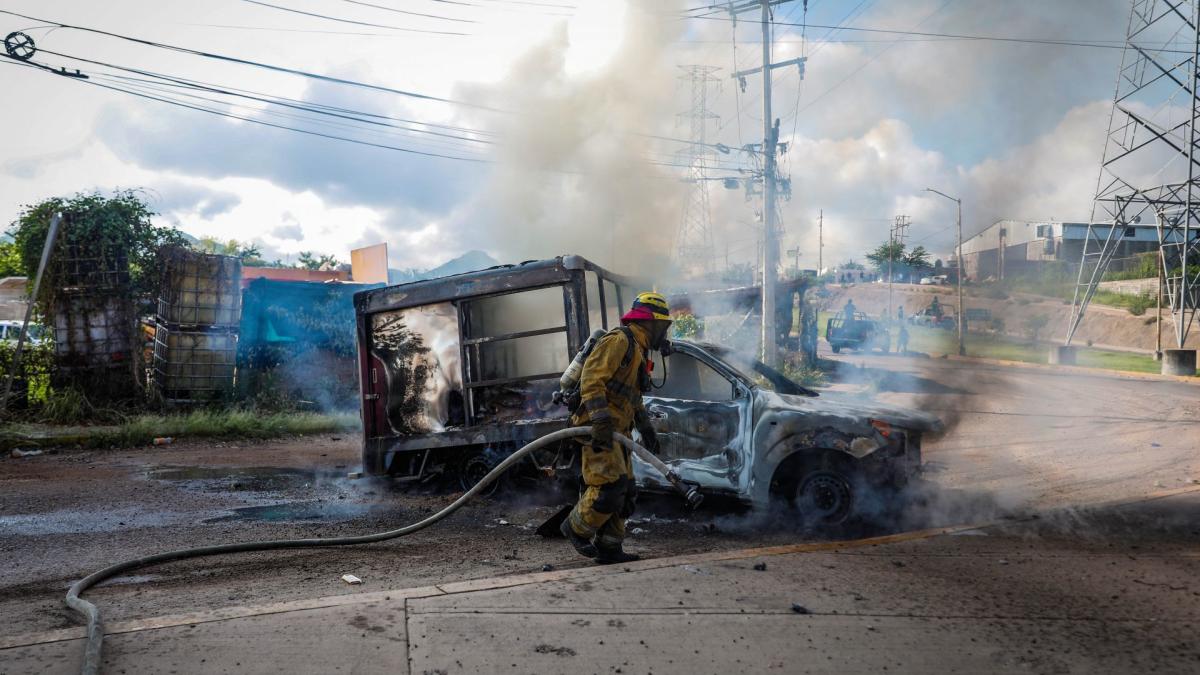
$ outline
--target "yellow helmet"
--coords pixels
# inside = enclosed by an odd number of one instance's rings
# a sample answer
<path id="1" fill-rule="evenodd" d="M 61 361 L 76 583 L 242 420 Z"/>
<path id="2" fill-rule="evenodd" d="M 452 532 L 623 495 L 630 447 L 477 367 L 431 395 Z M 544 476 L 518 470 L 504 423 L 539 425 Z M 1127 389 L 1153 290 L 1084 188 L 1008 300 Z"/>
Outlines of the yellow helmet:
<path id="1" fill-rule="evenodd" d="M 632 304 L 632 309 L 621 318 L 623 323 L 635 320 L 662 320 L 671 321 L 668 303 L 662 294 L 651 292 L 643 292 L 638 295 Z"/>

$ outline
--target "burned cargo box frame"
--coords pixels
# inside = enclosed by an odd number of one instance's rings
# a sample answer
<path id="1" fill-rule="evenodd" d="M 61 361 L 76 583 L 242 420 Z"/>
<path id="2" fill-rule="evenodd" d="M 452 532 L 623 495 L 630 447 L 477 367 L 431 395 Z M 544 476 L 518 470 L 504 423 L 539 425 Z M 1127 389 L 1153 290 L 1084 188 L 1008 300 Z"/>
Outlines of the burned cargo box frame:
<path id="1" fill-rule="evenodd" d="M 578 256 L 565 256 L 362 292 L 355 295 L 364 435 L 364 468 L 371 473 L 415 480 L 435 464 L 464 463 L 479 457 L 500 459 L 523 443 L 564 426 L 567 411 L 551 402 L 563 369 L 594 327 L 615 327 L 622 305 L 632 301 L 634 281 L 608 272 Z"/>

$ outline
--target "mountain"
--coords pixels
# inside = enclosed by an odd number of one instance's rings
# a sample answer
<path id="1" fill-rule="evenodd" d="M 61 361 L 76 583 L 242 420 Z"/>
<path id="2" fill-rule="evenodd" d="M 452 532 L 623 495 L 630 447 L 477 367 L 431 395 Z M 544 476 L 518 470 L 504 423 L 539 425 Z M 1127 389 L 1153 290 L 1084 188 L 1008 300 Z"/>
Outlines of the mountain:
<path id="1" fill-rule="evenodd" d="M 486 253 L 478 250 L 472 250 L 437 267 L 426 270 L 407 269 L 409 270 L 388 269 L 388 276 L 389 284 L 397 284 L 436 278 L 485 269 L 499 264 L 496 260 Z"/>

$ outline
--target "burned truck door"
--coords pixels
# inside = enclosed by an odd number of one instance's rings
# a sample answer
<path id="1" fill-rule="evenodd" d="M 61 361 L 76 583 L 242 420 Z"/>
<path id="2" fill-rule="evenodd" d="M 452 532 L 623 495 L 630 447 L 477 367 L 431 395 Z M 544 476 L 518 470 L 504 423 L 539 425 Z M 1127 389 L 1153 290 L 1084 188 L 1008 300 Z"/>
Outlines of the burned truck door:
<path id="1" fill-rule="evenodd" d="M 736 383 L 703 361 L 689 354 L 677 352 L 668 358 L 666 384 L 645 397 L 645 405 L 660 438 L 662 459 L 690 480 L 696 480 L 707 487 L 729 490 L 737 489 L 744 457 L 743 431 L 748 419 L 748 399 Z"/>
<path id="2" fill-rule="evenodd" d="M 441 431 L 448 426 L 459 426 L 463 423 L 461 399 L 463 389 L 460 366 L 456 309 L 448 302 L 370 315 L 370 363 L 364 388 L 376 427 L 367 431 L 376 436 L 387 433 L 380 421 L 385 419 L 392 434 L 405 435 Z"/>

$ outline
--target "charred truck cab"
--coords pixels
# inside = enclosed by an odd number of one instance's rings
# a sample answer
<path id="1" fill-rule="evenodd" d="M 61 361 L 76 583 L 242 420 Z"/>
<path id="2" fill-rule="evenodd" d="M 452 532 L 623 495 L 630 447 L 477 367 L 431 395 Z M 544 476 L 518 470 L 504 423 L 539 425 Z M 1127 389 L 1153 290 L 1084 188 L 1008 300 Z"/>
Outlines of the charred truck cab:
<path id="1" fill-rule="evenodd" d="M 566 408 L 553 402 L 559 378 L 592 330 L 616 328 L 622 311 L 645 285 L 609 272 L 576 255 L 360 292 L 355 298 L 364 437 L 363 460 L 365 472 L 413 481 L 435 472 L 455 472 L 468 487 L 521 445 L 568 424 Z M 779 496 L 797 504 L 803 514 L 827 524 L 843 522 L 855 512 L 865 487 L 902 484 L 919 469 L 921 434 L 938 428 L 938 420 L 922 413 L 886 406 L 832 400 L 805 389 L 763 364 L 708 343 L 675 342 L 675 353 L 667 359 L 665 383 L 644 398 L 661 443 L 660 457 L 682 478 L 700 484 L 703 491 L 761 505 Z M 573 443 L 533 456 L 524 472 L 531 476 L 571 475 L 578 466 Z M 635 472 L 641 488 L 669 490 L 666 480 L 634 457 Z"/>

